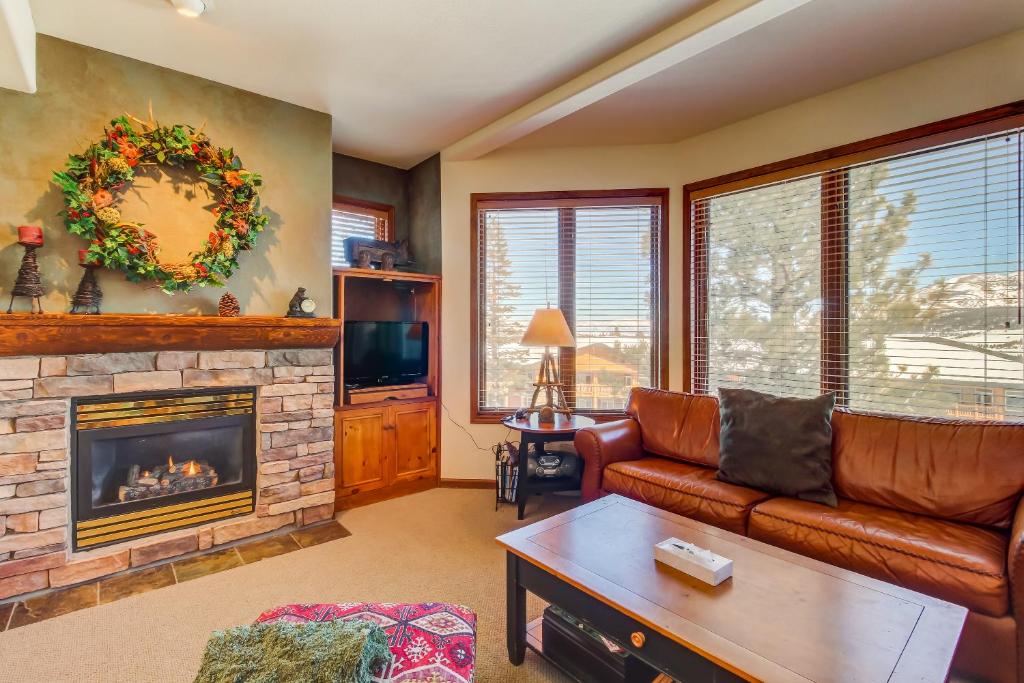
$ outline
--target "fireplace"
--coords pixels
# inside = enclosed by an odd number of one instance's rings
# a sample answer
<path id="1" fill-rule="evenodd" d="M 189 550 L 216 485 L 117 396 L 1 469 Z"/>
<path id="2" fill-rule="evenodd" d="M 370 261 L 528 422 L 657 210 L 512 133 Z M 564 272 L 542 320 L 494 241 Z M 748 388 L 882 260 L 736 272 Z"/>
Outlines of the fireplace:
<path id="1" fill-rule="evenodd" d="M 240 387 L 139 393 L 73 399 L 72 404 L 72 487 L 73 549 L 88 549 L 249 513 L 254 510 L 256 453 L 256 388 Z"/>

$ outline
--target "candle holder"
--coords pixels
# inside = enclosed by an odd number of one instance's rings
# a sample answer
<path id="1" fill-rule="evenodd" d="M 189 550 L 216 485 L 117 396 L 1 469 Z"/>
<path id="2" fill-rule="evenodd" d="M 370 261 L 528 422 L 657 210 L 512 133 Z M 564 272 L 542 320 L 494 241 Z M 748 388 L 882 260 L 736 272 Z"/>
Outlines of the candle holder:
<path id="1" fill-rule="evenodd" d="M 103 294 L 95 275 L 95 270 L 101 267 L 97 264 L 81 263 L 80 265 L 84 271 L 72 301 L 71 314 L 94 315 L 100 314 L 100 306 L 102 302 Z"/>
<path id="2" fill-rule="evenodd" d="M 36 250 L 42 244 L 28 243 L 24 241 L 18 241 L 24 246 L 25 251 L 12 292 L 7 313 L 12 314 L 15 297 L 28 297 L 31 301 L 31 308 L 30 313 L 37 314 L 43 314 L 41 299 L 44 292 L 39 272 Z"/>

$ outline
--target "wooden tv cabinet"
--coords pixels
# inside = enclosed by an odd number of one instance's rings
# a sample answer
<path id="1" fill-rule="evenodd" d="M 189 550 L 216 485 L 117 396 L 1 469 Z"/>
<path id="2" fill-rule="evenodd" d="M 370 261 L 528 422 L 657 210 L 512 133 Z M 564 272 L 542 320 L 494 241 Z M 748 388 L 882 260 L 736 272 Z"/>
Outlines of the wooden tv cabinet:
<path id="1" fill-rule="evenodd" d="M 349 268 L 335 270 L 334 315 L 342 326 L 341 340 L 336 350 L 337 400 L 334 423 L 335 454 L 336 509 L 346 509 L 438 486 L 440 469 L 440 434 L 439 413 L 440 391 L 440 276 L 422 274 Z M 345 321 L 381 321 L 426 322 L 428 326 L 428 374 L 414 384 L 392 387 L 378 387 L 371 390 L 346 390 L 344 374 L 344 325 Z"/>

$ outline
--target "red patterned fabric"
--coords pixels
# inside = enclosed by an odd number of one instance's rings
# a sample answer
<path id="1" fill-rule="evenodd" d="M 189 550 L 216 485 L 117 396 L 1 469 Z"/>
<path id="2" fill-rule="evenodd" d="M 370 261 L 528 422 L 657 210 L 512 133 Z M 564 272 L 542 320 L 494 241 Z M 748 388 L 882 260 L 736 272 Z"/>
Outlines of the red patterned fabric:
<path id="1" fill-rule="evenodd" d="M 373 679 L 382 683 L 471 683 L 474 678 L 476 614 L 466 607 L 444 603 L 401 604 L 397 603 L 341 603 L 337 604 L 292 604 L 268 610 L 259 616 L 255 623 L 276 622 L 321 622 L 339 619 L 346 621 L 357 620 L 368 621 L 378 624 L 387 634 L 393 661 Z"/>

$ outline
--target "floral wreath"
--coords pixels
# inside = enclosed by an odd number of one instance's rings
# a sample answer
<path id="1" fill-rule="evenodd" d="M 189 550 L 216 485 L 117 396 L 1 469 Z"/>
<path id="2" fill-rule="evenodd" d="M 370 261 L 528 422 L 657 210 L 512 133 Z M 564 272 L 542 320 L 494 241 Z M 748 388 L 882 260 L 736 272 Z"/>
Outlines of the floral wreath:
<path id="1" fill-rule="evenodd" d="M 194 286 L 221 285 L 238 268 L 238 252 L 251 249 L 269 219 L 261 210 L 258 189 L 262 183 L 260 174 L 245 169 L 232 149 L 215 147 L 201 130 L 183 125 L 165 126 L 122 115 L 112 121 L 102 140 L 89 146 L 84 153 L 69 155 L 65 170 L 53 172 L 53 181 L 63 192 L 66 209 L 62 212 L 67 230 L 90 241 L 84 262 L 122 270 L 130 281 L 155 281 L 165 292 L 188 291 Z M 182 167 L 193 162 L 201 180 L 220 190 L 218 202 L 212 209 L 216 221 L 207 241 L 199 251 L 191 253 L 188 262 L 175 264 L 160 262 L 157 237 L 137 223 L 123 221 L 117 206 L 123 191 L 131 185 L 138 165 L 167 164 Z"/>

